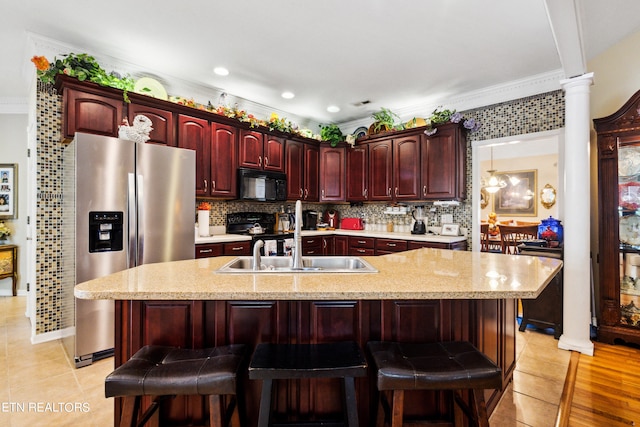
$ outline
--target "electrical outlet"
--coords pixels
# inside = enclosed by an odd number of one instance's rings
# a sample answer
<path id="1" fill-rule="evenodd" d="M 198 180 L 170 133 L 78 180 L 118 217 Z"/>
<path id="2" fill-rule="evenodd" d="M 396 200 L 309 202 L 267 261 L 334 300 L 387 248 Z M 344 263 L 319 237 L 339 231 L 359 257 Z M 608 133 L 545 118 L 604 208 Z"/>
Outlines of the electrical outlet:
<path id="1" fill-rule="evenodd" d="M 453 223 L 453 215 L 451 214 L 442 214 L 441 217 L 441 224 L 449 224 Z"/>

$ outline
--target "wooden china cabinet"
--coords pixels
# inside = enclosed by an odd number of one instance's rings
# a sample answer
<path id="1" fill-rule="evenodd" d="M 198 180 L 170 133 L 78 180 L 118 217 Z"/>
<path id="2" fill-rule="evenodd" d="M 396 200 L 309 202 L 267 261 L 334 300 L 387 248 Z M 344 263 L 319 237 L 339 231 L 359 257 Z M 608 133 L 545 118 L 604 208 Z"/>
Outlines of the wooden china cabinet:
<path id="1" fill-rule="evenodd" d="M 616 112 L 610 116 L 593 120 L 597 134 L 598 164 L 599 232 L 600 292 L 600 315 L 597 340 L 608 343 L 627 343 L 640 344 L 640 91 L 638 91 Z"/>

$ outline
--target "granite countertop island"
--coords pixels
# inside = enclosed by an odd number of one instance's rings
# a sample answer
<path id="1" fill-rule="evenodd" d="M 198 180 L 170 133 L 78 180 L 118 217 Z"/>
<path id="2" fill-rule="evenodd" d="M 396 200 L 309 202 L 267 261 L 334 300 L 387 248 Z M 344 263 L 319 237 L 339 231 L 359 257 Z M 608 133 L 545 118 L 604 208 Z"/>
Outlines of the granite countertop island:
<path id="1" fill-rule="evenodd" d="M 344 273 L 340 274 L 322 273 L 216 273 L 218 269 L 234 257 L 209 258 L 143 265 L 79 284 L 74 289 L 75 297 L 83 299 L 142 300 L 333 300 L 358 299 L 480 299 L 536 298 L 561 268 L 563 262 L 555 259 L 539 257 L 527 257 L 489 253 L 424 248 L 384 256 L 362 257 L 377 269 L 377 273 Z"/>

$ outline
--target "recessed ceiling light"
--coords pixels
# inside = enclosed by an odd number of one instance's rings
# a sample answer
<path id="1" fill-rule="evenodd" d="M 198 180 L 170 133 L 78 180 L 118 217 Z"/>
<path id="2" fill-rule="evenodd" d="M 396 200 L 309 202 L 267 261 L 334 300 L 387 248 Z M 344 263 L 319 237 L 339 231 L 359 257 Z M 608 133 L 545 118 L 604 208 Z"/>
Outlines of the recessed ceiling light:
<path id="1" fill-rule="evenodd" d="M 295 94 L 289 91 L 286 91 L 282 93 L 281 96 L 286 99 L 291 99 L 295 97 Z"/>
<path id="2" fill-rule="evenodd" d="M 332 112 L 333 113 L 341 111 L 339 110 L 341 109 L 337 106 L 333 105 L 329 106 L 328 105 L 327 110 L 328 112 Z"/>
<path id="3" fill-rule="evenodd" d="M 226 76 L 229 74 L 229 70 L 223 67 L 215 67 L 213 71 L 214 71 L 215 74 L 222 76 Z"/>

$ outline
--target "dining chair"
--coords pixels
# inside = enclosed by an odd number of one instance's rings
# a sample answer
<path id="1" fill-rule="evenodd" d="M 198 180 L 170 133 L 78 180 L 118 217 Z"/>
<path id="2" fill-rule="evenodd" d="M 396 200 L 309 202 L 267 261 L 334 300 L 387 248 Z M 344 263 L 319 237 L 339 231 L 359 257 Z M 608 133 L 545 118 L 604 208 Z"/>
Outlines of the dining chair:
<path id="1" fill-rule="evenodd" d="M 536 225 L 515 226 L 505 225 L 500 225 L 500 232 L 502 248 L 502 253 L 509 254 L 518 254 L 517 246 L 525 240 L 535 239 L 537 238 L 538 226 Z"/>
<path id="2" fill-rule="evenodd" d="M 489 223 L 481 223 L 481 251 L 484 252 L 498 252 L 498 253 L 502 252 L 501 247 L 501 241 L 495 239 L 491 239 L 489 232 Z M 499 238 L 499 235 L 497 235 L 496 238 Z"/>

